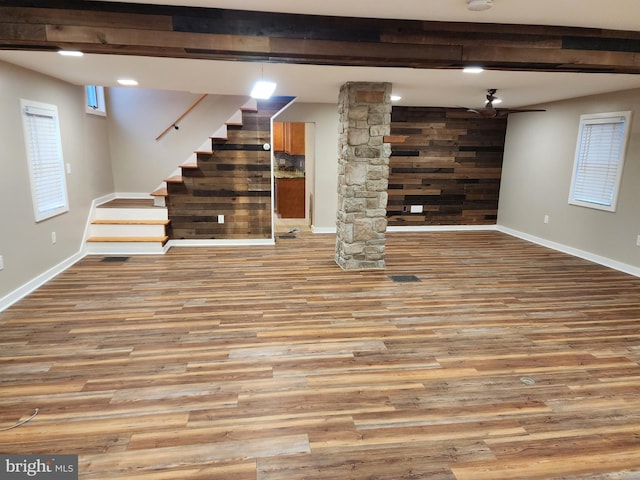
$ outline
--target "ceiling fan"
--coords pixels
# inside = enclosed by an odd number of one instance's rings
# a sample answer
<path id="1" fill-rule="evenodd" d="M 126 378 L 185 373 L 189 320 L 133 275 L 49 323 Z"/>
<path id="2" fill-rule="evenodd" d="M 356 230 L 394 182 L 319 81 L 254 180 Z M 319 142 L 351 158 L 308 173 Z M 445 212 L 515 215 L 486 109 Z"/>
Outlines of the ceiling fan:
<path id="1" fill-rule="evenodd" d="M 543 109 L 508 109 L 494 108 L 494 103 L 499 103 L 500 99 L 496 97 L 497 89 L 493 88 L 487 90 L 486 103 L 484 108 L 473 108 L 463 107 L 469 112 L 473 113 L 482 118 L 488 118 L 488 119 L 504 117 L 512 113 L 529 112 L 539 112 L 546 111 Z"/>

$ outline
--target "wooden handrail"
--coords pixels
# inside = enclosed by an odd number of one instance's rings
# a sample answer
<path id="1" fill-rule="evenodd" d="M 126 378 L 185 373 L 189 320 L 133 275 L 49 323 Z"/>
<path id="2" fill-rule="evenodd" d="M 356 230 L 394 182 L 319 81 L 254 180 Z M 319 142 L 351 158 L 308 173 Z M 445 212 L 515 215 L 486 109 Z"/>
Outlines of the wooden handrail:
<path id="1" fill-rule="evenodd" d="M 161 133 L 154 139 L 157 141 L 160 139 L 169 131 L 173 128 L 177 129 L 177 123 L 181 120 L 193 110 L 208 94 L 204 94 L 197 100 L 181 115 Z"/>

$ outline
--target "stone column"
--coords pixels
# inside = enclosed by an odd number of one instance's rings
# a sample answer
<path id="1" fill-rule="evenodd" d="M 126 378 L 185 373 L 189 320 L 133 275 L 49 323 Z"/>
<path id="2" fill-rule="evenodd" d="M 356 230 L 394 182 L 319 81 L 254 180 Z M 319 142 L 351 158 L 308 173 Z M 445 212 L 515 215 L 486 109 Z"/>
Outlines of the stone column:
<path id="1" fill-rule="evenodd" d="M 335 262 L 344 270 L 381 269 L 385 267 L 385 235 L 387 224 L 386 212 L 389 169 L 390 145 L 384 143 L 384 136 L 390 134 L 391 112 L 391 83 L 348 82 L 341 87 L 339 99 L 339 149 L 338 182 L 337 235 L 335 254 Z"/>

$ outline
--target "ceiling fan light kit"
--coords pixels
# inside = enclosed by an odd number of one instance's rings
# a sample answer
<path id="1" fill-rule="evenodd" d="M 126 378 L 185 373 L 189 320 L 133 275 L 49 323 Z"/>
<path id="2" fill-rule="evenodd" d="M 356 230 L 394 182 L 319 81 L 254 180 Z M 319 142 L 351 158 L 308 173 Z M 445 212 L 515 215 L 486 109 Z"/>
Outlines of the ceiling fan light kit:
<path id="1" fill-rule="evenodd" d="M 507 116 L 512 113 L 535 112 L 543 112 L 546 110 L 540 109 L 515 109 L 495 108 L 494 105 L 503 102 L 499 98 L 495 96 L 497 89 L 493 88 L 487 90 L 485 104 L 485 108 L 469 108 L 461 107 L 466 109 L 466 111 L 472 113 L 481 118 L 487 119 L 502 118 Z"/>
<path id="2" fill-rule="evenodd" d="M 467 0 L 468 6 L 468 10 L 473 11 L 482 11 L 487 10 L 491 8 L 493 4 L 493 0 Z"/>

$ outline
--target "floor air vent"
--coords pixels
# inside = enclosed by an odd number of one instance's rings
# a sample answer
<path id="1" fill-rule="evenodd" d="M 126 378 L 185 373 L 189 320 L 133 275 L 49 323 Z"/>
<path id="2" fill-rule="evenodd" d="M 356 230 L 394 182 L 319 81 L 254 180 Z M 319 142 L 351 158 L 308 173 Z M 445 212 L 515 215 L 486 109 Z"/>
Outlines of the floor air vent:
<path id="1" fill-rule="evenodd" d="M 399 283 L 420 282 L 420 280 L 417 276 L 413 275 L 390 275 L 389 278 L 393 281 L 397 283 Z"/>
<path id="2" fill-rule="evenodd" d="M 110 257 L 106 257 L 102 258 L 101 262 L 114 263 L 120 262 L 124 262 L 128 261 L 130 257 L 116 256 L 108 256 Z"/>
<path id="3" fill-rule="evenodd" d="M 277 239 L 295 239 L 297 238 L 296 235 L 288 234 L 284 234 L 282 235 L 278 235 Z"/>

